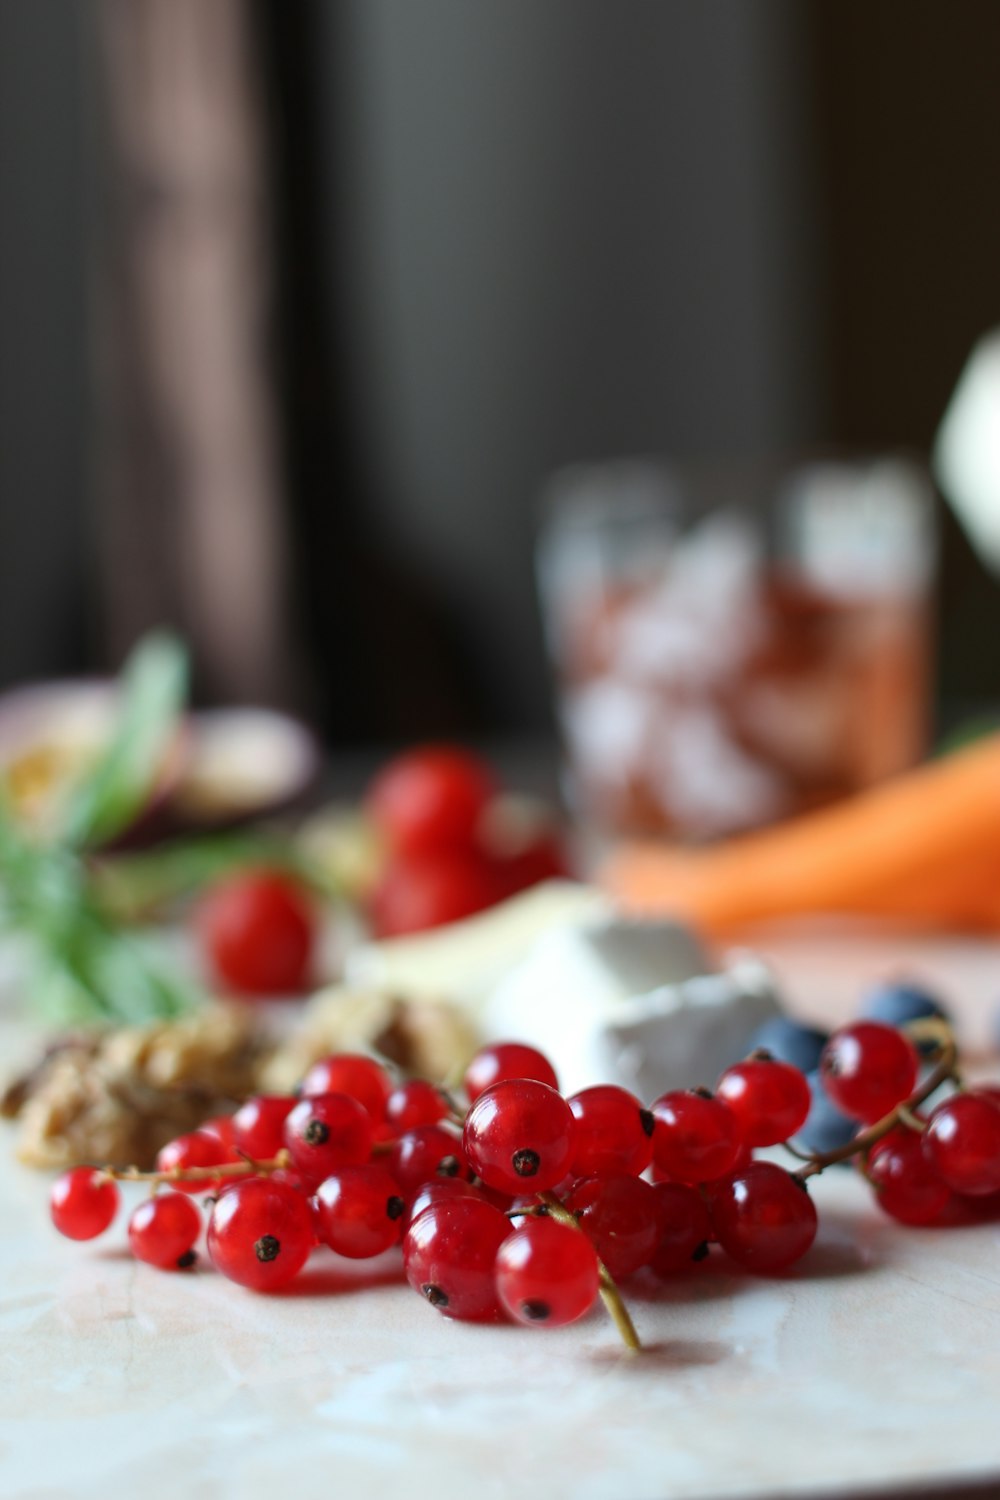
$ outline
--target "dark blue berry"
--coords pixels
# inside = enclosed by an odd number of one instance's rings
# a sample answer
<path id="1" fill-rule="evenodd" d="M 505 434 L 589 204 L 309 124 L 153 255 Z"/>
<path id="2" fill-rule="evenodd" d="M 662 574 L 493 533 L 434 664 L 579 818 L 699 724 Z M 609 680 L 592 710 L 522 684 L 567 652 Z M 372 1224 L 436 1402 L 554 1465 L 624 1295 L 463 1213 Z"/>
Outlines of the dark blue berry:
<path id="1" fill-rule="evenodd" d="M 839 1111 L 827 1097 L 818 1069 L 810 1073 L 807 1078 L 812 1096 L 812 1106 L 806 1120 L 795 1139 L 795 1144 L 817 1154 L 829 1152 L 840 1148 L 852 1139 L 859 1129 L 858 1122 L 850 1119 Z"/>
<path id="2" fill-rule="evenodd" d="M 810 1073 L 818 1067 L 821 1052 L 828 1038 L 827 1033 L 802 1024 L 787 1017 L 779 1016 L 770 1019 L 762 1024 L 751 1040 L 751 1049 L 761 1048 L 767 1050 L 776 1060 L 790 1064 L 805 1073 Z"/>
<path id="3" fill-rule="evenodd" d="M 868 992 L 862 1003 L 861 1016 L 867 1020 L 873 1020 L 897 1027 L 905 1026 L 909 1022 L 930 1018 L 949 1019 L 947 1012 L 937 999 L 918 985 L 906 983 L 885 983 Z M 918 1052 L 931 1053 L 935 1050 L 934 1041 L 916 1042 Z"/>

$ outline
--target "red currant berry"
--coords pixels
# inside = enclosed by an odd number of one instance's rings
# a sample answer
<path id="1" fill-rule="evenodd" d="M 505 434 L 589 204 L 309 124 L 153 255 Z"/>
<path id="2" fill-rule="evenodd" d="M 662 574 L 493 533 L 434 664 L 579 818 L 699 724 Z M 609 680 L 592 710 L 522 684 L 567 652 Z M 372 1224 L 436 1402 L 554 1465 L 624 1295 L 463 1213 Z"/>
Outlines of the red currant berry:
<path id="1" fill-rule="evenodd" d="M 497 791 L 491 770 L 475 756 L 461 748 L 442 745 L 415 748 L 393 759 L 374 780 L 366 800 L 367 811 L 392 849 L 409 854 L 472 845 L 484 810 Z"/>
<path id="2" fill-rule="evenodd" d="M 524 1078 L 547 1084 L 552 1089 L 558 1089 L 557 1076 L 550 1062 L 541 1052 L 525 1044 L 500 1042 L 488 1045 L 478 1051 L 467 1067 L 464 1078 L 464 1089 L 471 1105 L 487 1088 L 497 1083 L 518 1078 Z"/>
<path id="3" fill-rule="evenodd" d="M 210 1217 L 207 1238 L 209 1255 L 216 1268 L 231 1280 L 257 1291 L 274 1291 L 288 1284 L 304 1265 L 315 1242 L 314 1224 L 308 1201 L 291 1186 L 265 1178 L 251 1178 L 235 1184 L 217 1200 Z"/>
<path id="4" fill-rule="evenodd" d="M 301 1100 L 289 1114 L 284 1124 L 284 1140 L 295 1168 L 309 1184 L 317 1184 L 332 1172 L 349 1165 L 360 1165 L 368 1161 L 372 1146 L 373 1132 L 371 1117 L 361 1104 L 346 1095 L 330 1093 Z"/>
<path id="5" fill-rule="evenodd" d="M 930 1164 L 923 1152 L 920 1133 L 901 1127 L 890 1132 L 873 1146 L 868 1158 L 867 1177 L 875 1188 L 878 1204 L 887 1214 L 905 1224 L 921 1226 L 940 1221 L 952 1200 L 952 1191 Z"/>
<path id="6" fill-rule="evenodd" d="M 766 1057 L 753 1057 L 729 1068 L 722 1076 L 717 1086 L 717 1095 L 725 1101 L 735 1115 L 742 1140 L 750 1147 L 762 1147 L 783 1142 L 796 1134 L 807 1118 L 811 1105 L 811 1093 L 804 1074 L 794 1066 Z"/>
<path id="7" fill-rule="evenodd" d="M 600 1285 L 597 1255 L 587 1235 L 570 1226 L 547 1217 L 529 1218 L 503 1242 L 496 1258 L 496 1285 L 501 1303 L 513 1319 L 525 1325 L 556 1327 L 568 1324 L 584 1316 L 596 1301 Z"/>
<path id="8" fill-rule="evenodd" d="M 803 1183 L 773 1162 L 755 1162 L 716 1185 L 711 1204 L 711 1217 L 717 1239 L 728 1255 L 749 1270 L 762 1273 L 780 1271 L 801 1258 L 811 1246 L 817 1230 L 816 1210 Z"/>
<path id="9" fill-rule="evenodd" d="M 470 1321 L 495 1320 L 501 1316 L 493 1274 L 497 1252 L 511 1229 L 504 1215 L 491 1205 L 471 1195 L 433 1202 L 411 1222 L 403 1241 L 404 1268 L 409 1284 L 447 1317 Z"/>
<path id="10" fill-rule="evenodd" d="M 918 1074 L 918 1056 L 911 1042 L 902 1032 L 878 1022 L 860 1022 L 834 1033 L 825 1046 L 820 1060 L 820 1072 L 824 1088 L 830 1100 L 843 1114 L 866 1123 L 875 1123 L 913 1092 Z"/>
<path id="11" fill-rule="evenodd" d="M 209 1168 L 227 1164 L 230 1160 L 230 1152 L 218 1136 L 199 1130 L 178 1137 L 163 1147 L 158 1154 L 156 1164 L 157 1171 L 163 1173 Z M 182 1192 L 195 1194 L 218 1191 L 219 1179 L 199 1179 L 192 1181 L 177 1181 L 172 1185 Z"/>
<path id="12" fill-rule="evenodd" d="M 985 1093 L 969 1092 L 957 1094 L 945 1100 L 933 1110 L 921 1139 L 923 1153 L 927 1162 L 945 1184 L 956 1192 L 970 1196 L 986 1195 L 1000 1190 L 1000 1103 Z"/>
<path id="13" fill-rule="evenodd" d="M 292 1096 L 262 1096 L 254 1096 L 244 1103 L 233 1118 L 235 1142 L 240 1151 L 256 1163 L 274 1158 L 284 1145 L 284 1122 L 298 1101 Z"/>
<path id="14" fill-rule="evenodd" d="M 567 1175 L 574 1148 L 575 1119 L 566 1101 L 549 1085 L 526 1079 L 512 1079 L 494 1085 L 479 1095 L 467 1115 L 463 1139 L 467 1159 L 478 1176 L 490 1187 L 513 1194 L 529 1189 L 540 1192 L 552 1187 Z"/>
<path id="15" fill-rule="evenodd" d="M 437 1124 L 447 1116 L 449 1106 L 441 1091 L 425 1080 L 415 1079 L 398 1086 L 388 1097 L 385 1107 L 385 1120 L 397 1134 L 403 1134 L 420 1126 Z"/>
<path id="16" fill-rule="evenodd" d="M 574 1149 L 571 1171 L 582 1178 L 608 1173 L 626 1173 L 637 1177 L 651 1162 L 655 1121 L 652 1112 L 644 1109 L 639 1100 L 627 1091 L 614 1085 L 601 1085 L 586 1089 L 570 1097 L 567 1101 L 576 1121 Z"/>
<path id="17" fill-rule="evenodd" d="M 386 869 L 371 898 L 370 917 L 376 936 L 386 938 L 424 931 L 469 917 L 495 904 L 501 897 L 494 865 L 479 852 L 469 849 L 445 849 L 416 856 L 397 857 Z"/>
<path id="18" fill-rule="evenodd" d="M 278 996 L 302 992 L 309 982 L 315 935 L 315 919 L 309 903 L 299 886 L 280 873 L 252 872 L 238 875 L 215 886 L 204 896 L 197 919 L 201 942 L 212 974 L 221 985 L 239 994 Z"/>
<path id="19" fill-rule="evenodd" d="M 138 1206 L 130 1218 L 128 1232 L 131 1250 L 136 1259 L 165 1270 L 184 1269 L 194 1264 L 195 1258 L 194 1248 L 201 1229 L 201 1214 L 189 1196 L 170 1191 L 157 1193 Z"/>
<path id="20" fill-rule="evenodd" d="M 698 1090 L 668 1092 L 651 1105 L 654 1118 L 653 1155 L 657 1167 L 675 1181 L 698 1183 L 721 1177 L 732 1171 L 742 1146 L 735 1115 L 724 1101 Z"/>
<path id="21" fill-rule="evenodd" d="M 325 1179 L 317 1191 L 315 1205 L 317 1228 L 322 1240 L 336 1253 L 354 1259 L 363 1259 L 381 1254 L 400 1241 L 406 1205 L 393 1176 L 382 1166 L 367 1165 L 342 1168 Z"/>
<path id="22" fill-rule="evenodd" d="M 464 1178 L 458 1177 L 450 1178 L 444 1177 L 430 1180 L 419 1187 L 404 1216 L 404 1232 L 424 1210 L 433 1204 L 458 1197 L 483 1198 L 481 1192 Z"/>
<path id="23" fill-rule="evenodd" d="M 468 1182 L 472 1176 L 460 1139 L 439 1125 L 419 1126 L 400 1137 L 394 1146 L 388 1161 L 389 1168 L 405 1197 L 409 1199 L 426 1183 L 437 1179 L 460 1178 Z"/>
<path id="24" fill-rule="evenodd" d="M 120 1193 L 116 1182 L 96 1169 L 88 1167 L 77 1167 L 64 1172 L 53 1184 L 50 1196 L 50 1211 L 53 1224 L 60 1233 L 69 1238 L 82 1241 L 94 1238 L 104 1232 L 113 1222 L 120 1203 Z"/>
<path id="25" fill-rule="evenodd" d="M 624 1174 L 615 1174 L 585 1180 L 574 1189 L 566 1204 L 592 1243 L 611 1276 L 616 1279 L 627 1277 L 649 1262 L 660 1240 L 664 1227 L 659 1200 L 653 1187 L 640 1178 Z"/>
<path id="26" fill-rule="evenodd" d="M 665 1182 L 652 1185 L 652 1190 L 657 1196 L 660 1210 L 662 1230 L 659 1242 L 650 1261 L 651 1268 L 658 1277 L 668 1277 L 686 1269 L 708 1254 L 708 1243 L 712 1236 L 712 1228 L 708 1210 L 698 1190 L 682 1184 Z"/>
<path id="27" fill-rule="evenodd" d="M 236 1147 L 236 1134 L 233 1116 L 212 1117 L 197 1128 L 200 1132 L 214 1137 L 221 1142 L 227 1153 L 226 1161 L 230 1163 L 240 1160 Z"/>
<path id="28" fill-rule="evenodd" d="M 378 1062 L 364 1054 L 341 1053 L 321 1059 L 309 1069 L 302 1084 L 301 1093 L 304 1098 L 329 1093 L 345 1094 L 360 1103 L 377 1123 L 383 1121 L 386 1102 L 391 1091 L 391 1082 L 385 1070 Z"/>

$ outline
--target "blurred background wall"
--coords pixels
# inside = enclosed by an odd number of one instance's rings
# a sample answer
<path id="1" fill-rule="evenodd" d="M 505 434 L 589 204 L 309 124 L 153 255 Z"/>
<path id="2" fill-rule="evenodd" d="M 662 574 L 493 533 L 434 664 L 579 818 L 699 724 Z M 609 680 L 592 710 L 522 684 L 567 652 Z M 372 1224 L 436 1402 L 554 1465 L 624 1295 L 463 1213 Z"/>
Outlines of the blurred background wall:
<path id="1" fill-rule="evenodd" d="M 471 6 L 459 0 L 129 0 L 3 0 L 0 20 L 0 682 L 114 663 L 131 634 L 166 617 L 194 636 L 206 696 L 255 696 L 295 703 L 343 743 L 445 732 L 533 732 L 549 721 L 530 555 L 541 485 L 559 463 L 633 453 L 716 456 L 792 451 L 815 443 L 926 448 L 973 339 L 1000 319 L 999 131 L 1000 9 L 989 0 L 759 0 L 753 5 L 677 0 L 515 0 Z M 187 396 L 164 418 L 155 349 L 136 310 L 150 239 L 204 212 L 198 140 L 175 152 L 180 125 L 214 97 L 223 46 L 235 92 L 245 171 L 211 177 L 229 210 L 203 214 L 205 240 L 231 235 L 235 282 L 254 311 L 253 376 L 227 438 L 201 441 L 205 403 Z M 997 634 L 1000 604 L 961 538 L 948 526 L 942 585 L 946 690 L 965 704 L 996 692 L 996 671 L 976 643 Z M 138 196 L 133 127 L 115 100 L 145 98 L 114 39 L 131 26 L 151 95 L 167 101 Z M 273 471 L 251 505 L 233 474 L 267 426 Z M 269 536 L 236 588 L 228 536 Z M 193 364 L 220 303 L 211 297 L 190 333 Z M 109 381 L 108 352 L 124 343 L 132 362 Z M 204 522 L 219 492 L 232 497 L 218 527 Z M 231 583 L 225 623 L 219 626 L 216 576 Z M 183 355 L 170 389 L 184 391 Z"/>

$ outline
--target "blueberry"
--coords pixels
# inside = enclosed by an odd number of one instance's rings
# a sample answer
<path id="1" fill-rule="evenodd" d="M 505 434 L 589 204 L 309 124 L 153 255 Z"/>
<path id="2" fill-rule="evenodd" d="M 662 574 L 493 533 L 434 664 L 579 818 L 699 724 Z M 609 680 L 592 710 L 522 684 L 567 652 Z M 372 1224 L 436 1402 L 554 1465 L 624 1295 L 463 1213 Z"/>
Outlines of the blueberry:
<path id="1" fill-rule="evenodd" d="M 946 1010 L 930 993 L 917 985 L 908 983 L 886 983 L 868 992 L 862 1003 L 861 1014 L 864 1019 L 877 1021 L 896 1027 L 905 1026 L 908 1022 L 929 1018 L 949 1019 Z M 926 1040 L 916 1043 L 918 1052 L 930 1056 L 935 1050 L 934 1041 Z"/>
<path id="2" fill-rule="evenodd" d="M 812 1096 L 812 1106 L 805 1122 L 798 1133 L 795 1143 L 815 1153 L 824 1153 L 838 1149 L 852 1139 L 860 1127 L 857 1122 L 844 1115 L 835 1107 L 826 1094 L 819 1072 L 815 1070 L 807 1076 Z"/>
<path id="3" fill-rule="evenodd" d="M 807 1074 L 817 1068 L 822 1049 L 827 1040 L 827 1034 L 783 1016 L 773 1017 L 762 1024 L 751 1040 L 751 1048 L 764 1048 L 776 1059 L 794 1066 Z"/>
<path id="4" fill-rule="evenodd" d="M 934 1017 L 948 1019 L 947 1011 L 934 996 L 920 986 L 908 983 L 887 983 L 870 990 L 862 1002 L 861 1015 L 864 1019 L 877 1021 L 893 1026 L 899 1027 L 911 1021 Z"/>

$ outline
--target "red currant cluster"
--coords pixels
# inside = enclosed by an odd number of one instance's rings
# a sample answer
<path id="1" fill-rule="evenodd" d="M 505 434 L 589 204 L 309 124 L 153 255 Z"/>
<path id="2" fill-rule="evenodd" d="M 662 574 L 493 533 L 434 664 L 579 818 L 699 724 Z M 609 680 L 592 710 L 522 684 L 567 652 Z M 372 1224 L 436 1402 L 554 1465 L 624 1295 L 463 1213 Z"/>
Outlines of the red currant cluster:
<path id="1" fill-rule="evenodd" d="M 119 1207 L 118 1179 L 152 1180 L 154 1192 L 131 1216 L 128 1239 L 137 1258 L 166 1269 L 191 1265 L 202 1221 L 190 1194 L 210 1194 L 206 1248 L 217 1270 L 254 1291 L 274 1291 L 295 1278 L 318 1243 L 352 1259 L 376 1256 L 400 1243 L 409 1284 L 448 1317 L 470 1320 L 512 1319 L 549 1328 L 573 1322 L 602 1295 L 627 1343 L 639 1344 L 615 1284 L 645 1268 L 665 1279 L 705 1258 L 713 1245 L 748 1271 L 777 1273 L 801 1258 L 813 1243 L 818 1221 L 806 1180 L 833 1162 L 856 1156 L 887 1212 L 910 1224 L 944 1219 L 958 1200 L 1000 1193 L 1000 1088 L 958 1089 L 925 1116 L 918 1107 L 955 1075 L 955 1046 L 942 1022 L 920 1023 L 935 1061 L 918 1088 L 919 1055 L 908 1034 L 884 1023 L 861 1022 L 833 1034 L 821 1055 L 821 1073 L 830 1100 L 861 1127 L 852 1141 L 824 1155 L 804 1155 L 793 1143 L 810 1110 L 810 1088 L 800 1069 L 760 1052 L 727 1069 L 715 1088 L 669 1091 L 649 1107 L 617 1085 L 594 1086 L 564 1099 L 549 1060 L 528 1045 L 494 1044 L 477 1053 L 465 1074 L 466 1114 L 437 1087 L 418 1079 L 395 1083 L 371 1057 L 341 1053 L 312 1067 L 298 1097 L 261 1096 L 163 1148 L 154 1173 L 77 1167 L 57 1180 L 52 1193 L 52 1220 L 70 1238 L 89 1239 L 109 1227 Z M 805 1162 L 794 1172 L 753 1153 L 780 1143 Z"/>

